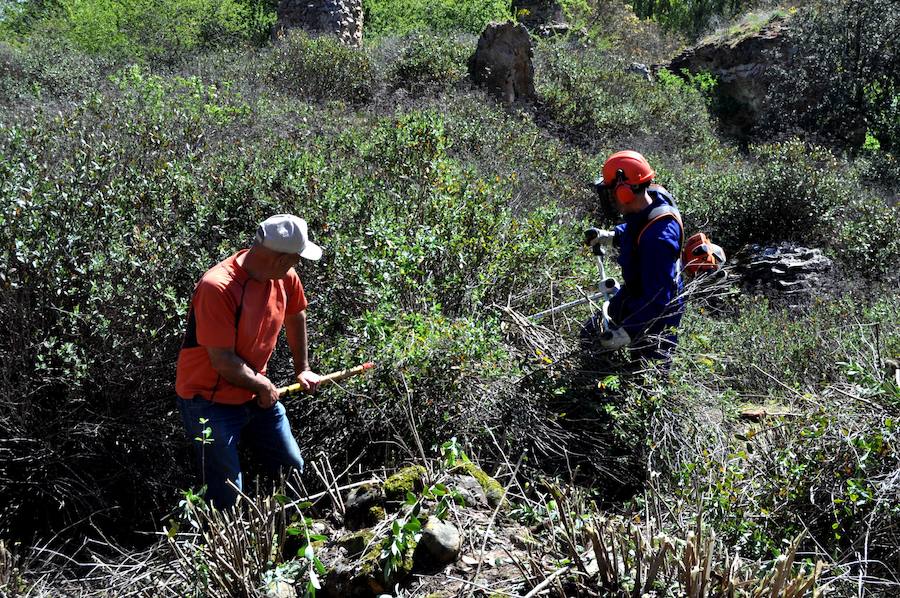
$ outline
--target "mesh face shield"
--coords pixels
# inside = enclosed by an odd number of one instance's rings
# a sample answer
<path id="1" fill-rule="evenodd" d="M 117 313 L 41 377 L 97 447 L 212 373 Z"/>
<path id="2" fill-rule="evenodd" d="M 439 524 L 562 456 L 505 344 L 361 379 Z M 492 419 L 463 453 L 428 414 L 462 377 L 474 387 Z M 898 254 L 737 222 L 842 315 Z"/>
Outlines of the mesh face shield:
<path id="1" fill-rule="evenodd" d="M 616 220 L 619 216 L 612 194 L 613 187 L 606 185 L 601 177 L 593 182 L 593 188 L 597 196 L 600 210 L 604 217 L 610 220 Z"/>

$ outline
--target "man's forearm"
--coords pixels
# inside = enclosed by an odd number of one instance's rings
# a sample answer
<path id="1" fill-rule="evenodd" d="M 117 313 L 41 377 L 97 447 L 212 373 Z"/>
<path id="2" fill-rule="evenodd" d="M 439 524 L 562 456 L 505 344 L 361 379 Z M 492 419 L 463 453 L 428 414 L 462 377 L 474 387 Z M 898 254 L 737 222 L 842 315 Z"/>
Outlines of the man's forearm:
<path id="1" fill-rule="evenodd" d="M 211 356 L 211 362 L 213 369 L 227 381 L 236 386 L 259 393 L 264 386 L 268 378 L 256 372 L 242 359 L 234 353 L 222 353 L 215 356 Z"/>
<path id="2" fill-rule="evenodd" d="M 285 328 L 287 340 L 292 354 L 295 371 L 298 375 L 302 372 L 311 369 L 309 364 L 308 355 L 308 348 L 306 321 L 306 314 L 305 311 L 285 319 Z"/>

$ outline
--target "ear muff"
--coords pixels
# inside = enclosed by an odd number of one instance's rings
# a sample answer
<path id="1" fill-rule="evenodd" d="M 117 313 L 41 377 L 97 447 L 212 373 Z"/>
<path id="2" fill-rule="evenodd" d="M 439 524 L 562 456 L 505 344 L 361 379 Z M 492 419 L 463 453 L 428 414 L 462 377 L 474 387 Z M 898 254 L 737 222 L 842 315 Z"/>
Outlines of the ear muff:
<path id="1" fill-rule="evenodd" d="M 615 190 L 615 195 L 618 201 L 623 204 L 628 204 L 634 200 L 634 195 L 631 186 L 625 183 L 617 183 Z"/>
<path id="2" fill-rule="evenodd" d="M 618 169 L 616 173 L 616 178 L 613 184 L 614 186 L 614 191 L 616 199 L 622 204 L 627 204 L 633 201 L 634 197 L 632 187 L 626 182 L 626 178 L 623 169 Z"/>

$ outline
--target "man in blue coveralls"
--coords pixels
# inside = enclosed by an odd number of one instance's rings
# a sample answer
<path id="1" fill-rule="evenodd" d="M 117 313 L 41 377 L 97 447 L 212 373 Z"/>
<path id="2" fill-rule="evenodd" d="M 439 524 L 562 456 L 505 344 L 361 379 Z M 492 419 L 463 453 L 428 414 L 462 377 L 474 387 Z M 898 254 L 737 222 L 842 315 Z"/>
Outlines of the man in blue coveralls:
<path id="1" fill-rule="evenodd" d="M 676 330 L 683 313 L 682 284 L 680 272 L 680 259 L 684 238 L 681 218 L 672 196 L 662 186 L 652 183 L 656 173 L 641 154 L 631 150 L 617 152 L 608 158 L 602 170 L 602 180 L 598 180 L 595 186 L 607 212 L 615 211 L 625 217 L 625 222 L 610 230 L 593 230 L 588 237 L 591 245 L 599 244 L 617 247 L 624 284 L 609 303 L 610 327 L 603 332 L 598 316 L 588 320 L 581 337 L 607 351 L 629 346 L 633 358 L 668 361 L 677 340 Z"/>

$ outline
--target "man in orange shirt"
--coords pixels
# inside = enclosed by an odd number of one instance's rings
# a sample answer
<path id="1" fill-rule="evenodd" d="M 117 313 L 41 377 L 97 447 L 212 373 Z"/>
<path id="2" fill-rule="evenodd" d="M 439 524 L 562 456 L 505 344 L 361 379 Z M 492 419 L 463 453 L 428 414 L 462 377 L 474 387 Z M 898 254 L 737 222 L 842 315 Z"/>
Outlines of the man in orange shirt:
<path id="1" fill-rule="evenodd" d="M 177 362 L 176 387 L 179 406 L 187 434 L 194 445 L 207 487 L 207 499 L 218 508 L 233 506 L 238 494 L 226 481 L 230 480 L 240 488 L 242 479 L 237 447 L 241 439 L 251 444 L 265 465 L 273 471 L 302 470 L 303 460 L 275 386 L 266 375 L 267 364 L 283 325 L 292 355 L 297 381 L 306 385 L 311 393 L 316 391 L 320 378 L 309 366 L 307 349 L 306 300 L 302 284 L 295 270 L 301 258 L 318 261 L 322 254 L 321 248 L 310 241 L 306 221 L 293 215 L 276 215 L 260 223 L 252 247 L 240 251 L 208 270 L 197 284 L 191 301 L 186 332 Z M 204 442 L 203 428 L 211 428 L 210 441 Z"/>

